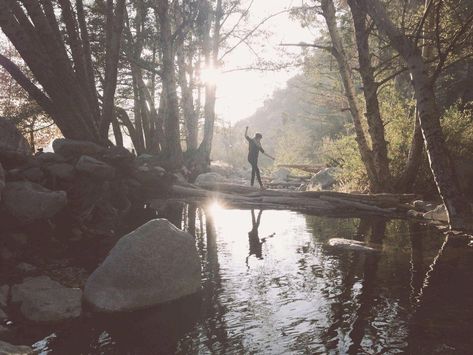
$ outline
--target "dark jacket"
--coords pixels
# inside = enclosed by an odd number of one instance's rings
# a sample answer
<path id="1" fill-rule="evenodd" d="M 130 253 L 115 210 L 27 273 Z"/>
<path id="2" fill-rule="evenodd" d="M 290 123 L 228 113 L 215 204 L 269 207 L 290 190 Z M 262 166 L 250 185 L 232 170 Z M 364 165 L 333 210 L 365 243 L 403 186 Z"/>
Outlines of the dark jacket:
<path id="1" fill-rule="evenodd" d="M 247 136 L 245 136 L 249 143 L 249 145 L 248 162 L 256 164 L 258 161 L 258 157 L 260 150 L 263 154 L 264 152 L 264 151 L 262 147 L 253 139 Z"/>

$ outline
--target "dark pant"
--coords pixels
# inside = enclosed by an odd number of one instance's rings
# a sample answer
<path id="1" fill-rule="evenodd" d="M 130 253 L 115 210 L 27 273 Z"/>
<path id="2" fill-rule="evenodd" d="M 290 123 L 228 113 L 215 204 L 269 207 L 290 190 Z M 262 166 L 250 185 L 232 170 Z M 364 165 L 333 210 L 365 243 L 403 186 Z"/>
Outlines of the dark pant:
<path id="1" fill-rule="evenodd" d="M 260 171 L 258 167 L 257 162 L 251 162 L 250 160 L 249 164 L 250 163 L 252 168 L 251 177 L 251 186 L 255 185 L 254 184 L 255 176 L 256 175 L 258 181 L 261 187 L 263 185 L 261 180 Z"/>

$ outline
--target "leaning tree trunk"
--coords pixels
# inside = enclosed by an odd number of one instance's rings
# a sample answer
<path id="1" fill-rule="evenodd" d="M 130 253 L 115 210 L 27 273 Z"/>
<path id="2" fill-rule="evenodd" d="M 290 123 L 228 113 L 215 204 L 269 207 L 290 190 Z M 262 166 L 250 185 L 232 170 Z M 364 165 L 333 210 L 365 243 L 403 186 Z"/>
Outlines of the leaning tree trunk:
<path id="1" fill-rule="evenodd" d="M 355 0 L 349 0 L 348 3 L 351 9 L 354 24 L 356 41 L 358 50 L 359 70 L 363 85 L 363 89 L 366 105 L 366 115 L 368 126 L 368 131 L 370 135 L 372 144 L 372 154 L 376 171 L 380 191 L 389 191 L 393 189 L 389 167 L 388 151 L 385 136 L 384 124 L 381 117 L 378 98 L 378 86 L 375 81 L 373 68 L 371 62 L 371 57 L 369 47 L 369 29 L 367 25 L 367 14 L 362 8 L 358 7 Z"/>
<path id="2" fill-rule="evenodd" d="M 428 75 L 428 68 L 422 57 L 421 51 L 416 44 L 399 30 L 389 18 L 384 8 L 377 0 L 357 0 L 361 7 L 366 5 L 366 10 L 375 22 L 379 30 L 389 38 L 391 44 L 399 53 L 406 63 L 411 74 L 419 115 L 419 119 L 431 170 L 440 195 L 448 211 L 449 221 L 452 228 L 464 229 L 471 227 L 471 209 L 458 184 L 455 173 L 455 169 L 449 158 L 447 149 L 440 122 L 440 116 L 436 101 L 432 80 Z"/>
<path id="3" fill-rule="evenodd" d="M 174 64 L 174 59 L 173 42 L 169 12 L 168 10 L 169 6 L 168 0 L 157 0 L 157 7 L 161 37 L 162 63 L 162 68 L 161 73 L 163 88 L 166 94 L 165 98 L 166 106 L 166 116 L 164 121 L 165 147 L 164 153 L 170 165 L 174 168 L 181 168 L 183 161 L 182 151 L 180 139 L 179 112 L 176 79 Z"/>
<path id="4" fill-rule="evenodd" d="M 362 125 L 360 110 L 356 99 L 356 95 L 350 66 L 347 59 L 342 43 L 342 39 L 338 30 L 335 14 L 335 8 L 332 0 L 321 0 L 322 10 L 322 14 L 325 19 L 330 35 L 332 42 L 331 52 L 337 62 L 345 93 L 353 120 L 358 148 L 367 173 L 371 192 L 377 192 L 381 191 L 371 150 L 368 145 Z"/>

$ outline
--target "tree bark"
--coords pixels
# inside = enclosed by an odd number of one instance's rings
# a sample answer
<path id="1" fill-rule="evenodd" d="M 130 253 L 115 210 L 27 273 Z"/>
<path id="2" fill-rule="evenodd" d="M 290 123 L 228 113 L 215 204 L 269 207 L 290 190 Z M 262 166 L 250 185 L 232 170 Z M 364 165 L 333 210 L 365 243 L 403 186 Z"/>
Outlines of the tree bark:
<path id="1" fill-rule="evenodd" d="M 204 48 L 205 64 L 207 68 L 218 69 L 218 61 L 220 41 L 221 20 L 223 15 L 222 0 L 217 0 L 216 8 L 214 16 L 211 14 L 212 10 L 210 5 L 208 5 L 209 9 L 208 21 L 204 36 Z M 199 150 L 203 157 L 205 162 L 210 166 L 210 157 L 212 146 L 213 136 L 215 123 L 216 83 L 208 82 L 205 86 L 205 92 L 204 115 L 205 115 L 204 126 L 203 139 L 199 147 Z M 211 28 L 212 22 L 214 23 L 213 32 L 213 36 L 211 36 Z"/>
<path id="2" fill-rule="evenodd" d="M 120 44 L 124 21 L 125 5 L 125 0 L 117 0 L 115 11 L 114 8 L 113 0 L 107 0 L 106 29 L 106 54 L 105 73 L 102 114 L 100 125 L 100 135 L 102 139 L 107 140 L 108 137 L 109 127 L 114 118 L 114 99 L 117 82 L 118 65 L 120 52 Z"/>
<path id="3" fill-rule="evenodd" d="M 353 82 L 351 69 L 344 50 L 341 37 L 338 30 L 335 14 L 335 8 L 332 0 L 321 0 L 323 16 L 325 19 L 331 38 L 333 47 L 331 51 L 337 62 L 345 93 L 353 120 L 356 135 L 356 139 L 358 146 L 367 174 L 371 192 L 379 192 L 381 188 L 377 177 L 376 170 L 372 153 L 368 145 L 362 125 L 360 110 L 356 99 L 356 95 Z"/>
<path id="4" fill-rule="evenodd" d="M 162 79 L 163 89 L 166 94 L 165 98 L 166 104 L 166 116 L 164 121 L 165 147 L 164 153 L 171 166 L 176 169 L 181 167 L 183 161 L 182 150 L 180 142 L 179 112 L 176 79 L 174 64 L 174 56 L 173 43 L 169 11 L 169 4 L 168 0 L 157 0 L 157 10 L 159 22 L 161 38 L 162 62 Z"/>
<path id="5" fill-rule="evenodd" d="M 384 124 L 381 117 L 378 98 L 377 94 L 378 88 L 374 78 L 374 72 L 371 61 L 369 46 L 369 30 L 367 26 L 367 14 L 362 8 L 358 7 L 355 0 L 349 0 L 348 3 L 351 10 L 354 24 L 360 69 L 366 106 L 366 115 L 368 126 L 368 131 L 370 135 L 372 144 L 372 154 L 376 171 L 380 191 L 391 191 L 393 187 L 389 166 L 388 151 L 385 136 Z"/>
<path id="6" fill-rule="evenodd" d="M 416 44 L 399 30 L 389 18 L 384 8 L 378 1 L 370 0 L 363 1 L 357 0 L 360 6 L 366 6 L 366 10 L 375 22 L 379 30 L 389 38 L 391 44 L 399 53 L 407 65 L 413 79 L 413 85 L 419 113 L 419 120 L 430 165 L 438 191 L 447 209 L 451 228 L 458 229 L 470 229 L 472 220 L 471 209 L 458 184 L 455 173 L 455 169 L 449 158 L 440 122 L 440 117 L 432 81 L 428 74 L 428 69 L 422 57 L 421 51 Z"/>

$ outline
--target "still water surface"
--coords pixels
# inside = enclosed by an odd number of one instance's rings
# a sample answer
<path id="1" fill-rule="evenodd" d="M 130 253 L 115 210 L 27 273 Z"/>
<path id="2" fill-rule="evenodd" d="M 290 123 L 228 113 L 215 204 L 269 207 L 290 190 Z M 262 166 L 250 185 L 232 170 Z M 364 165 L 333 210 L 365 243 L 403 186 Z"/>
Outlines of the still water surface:
<path id="1" fill-rule="evenodd" d="M 110 317 L 92 315 L 54 331 L 50 335 L 35 343 L 35 348 L 44 354 L 347 354 L 469 354 L 473 345 L 473 248 L 446 243 L 444 238 L 433 229 L 403 221 L 388 221 L 371 217 L 351 219 L 310 216 L 288 211 L 234 210 L 214 205 L 204 209 L 185 205 L 159 214 L 194 235 L 202 263 L 202 293 L 155 309 Z M 337 237 L 366 241 L 380 251 L 374 252 L 342 250 L 327 246 L 327 240 Z"/>

